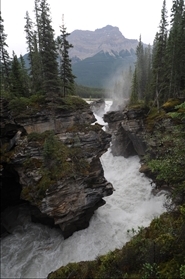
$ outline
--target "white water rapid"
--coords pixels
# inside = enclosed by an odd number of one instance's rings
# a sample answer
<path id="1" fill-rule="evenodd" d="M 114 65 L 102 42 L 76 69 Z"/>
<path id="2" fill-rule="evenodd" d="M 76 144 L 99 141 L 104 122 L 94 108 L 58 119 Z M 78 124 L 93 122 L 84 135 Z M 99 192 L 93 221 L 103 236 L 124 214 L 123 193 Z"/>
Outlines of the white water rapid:
<path id="1" fill-rule="evenodd" d="M 95 259 L 96 257 L 116 248 L 121 248 L 131 237 L 126 231 L 133 228 L 137 230 L 139 226 L 148 226 L 152 219 L 166 210 L 163 206 L 165 199 L 164 192 L 154 197 L 151 192 L 152 188 L 149 179 L 139 172 L 140 164 L 137 156 L 126 159 L 120 156 L 113 158 L 110 149 L 101 157 L 105 178 L 112 183 L 115 190 L 113 195 L 105 198 L 106 204 L 98 209 L 93 216 L 87 229 L 76 232 L 69 239 L 64 240 L 59 230 L 49 228 L 42 225 L 31 223 L 24 206 L 20 210 L 20 219 L 23 225 L 16 226 L 12 234 L 1 239 L 1 278 L 46 278 L 49 273 L 70 262 L 75 262 Z M 103 124 L 101 117 L 97 117 L 98 123 Z M 111 103 L 106 103 L 106 111 Z"/>

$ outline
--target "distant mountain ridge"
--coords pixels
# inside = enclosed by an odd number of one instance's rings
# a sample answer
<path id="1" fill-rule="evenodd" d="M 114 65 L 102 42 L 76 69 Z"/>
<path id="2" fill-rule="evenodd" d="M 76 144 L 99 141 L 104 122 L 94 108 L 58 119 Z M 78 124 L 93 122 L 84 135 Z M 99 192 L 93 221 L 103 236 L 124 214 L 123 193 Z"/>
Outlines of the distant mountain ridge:
<path id="1" fill-rule="evenodd" d="M 118 27 L 114 27 L 110 25 L 105 26 L 105 27 L 91 31 L 75 30 L 70 34 L 68 38 L 69 42 L 73 45 L 73 48 L 69 50 L 69 55 L 72 61 L 73 72 L 76 77 L 76 83 L 82 85 L 92 87 L 99 87 L 101 88 L 110 87 L 113 82 L 115 75 L 119 76 L 121 72 L 128 71 L 130 66 L 133 68 L 136 58 L 135 51 L 138 44 L 138 40 L 134 39 L 128 39 L 123 36 Z"/>
<path id="2" fill-rule="evenodd" d="M 105 27 L 91 31 L 75 30 L 69 35 L 68 39 L 70 43 L 74 46 L 70 51 L 69 53 L 71 58 L 74 59 L 74 58 L 78 58 L 82 60 L 88 57 L 90 57 L 102 51 L 110 53 L 113 51 L 118 53 L 123 50 L 129 50 L 133 49 L 135 50 L 138 44 L 138 40 L 134 39 L 128 39 L 123 36 L 118 27 L 114 27 L 110 25 L 105 26 Z"/>
<path id="3" fill-rule="evenodd" d="M 100 88 L 109 88 L 114 87 L 114 82 L 120 78 L 124 71 L 128 71 L 129 67 L 133 68 L 136 58 L 134 50 L 131 50 L 131 52 L 122 50 L 122 51 L 118 53 L 114 52 L 104 52 L 103 50 L 93 56 L 84 59 L 77 62 L 72 65 L 73 72 L 76 76 L 76 83 L 84 86 Z"/>
<path id="4" fill-rule="evenodd" d="M 138 40 L 134 39 L 128 39 L 123 36 L 118 27 L 114 27 L 110 25 L 108 25 L 102 28 L 94 30 L 96 31 L 80 30 L 75 30 L 69 34 L 68 41 L 74 46 L 69 51 L 69 55 L 72 62 L 72 67 L 73 73 L 76 77 L 75 82 L 80 85 L 91 87 L 102 88 L 108 88 L 112 87 L 116 76 L 116 79 L 124 72 L 129 70 L 129 67 L 134 68 L 134 64 L 136 60 L 136 48 L 138 44 Z M 26 67 L 29 68 L 28 58 L 28 54 L 25 54 L 24 56 Z"/>

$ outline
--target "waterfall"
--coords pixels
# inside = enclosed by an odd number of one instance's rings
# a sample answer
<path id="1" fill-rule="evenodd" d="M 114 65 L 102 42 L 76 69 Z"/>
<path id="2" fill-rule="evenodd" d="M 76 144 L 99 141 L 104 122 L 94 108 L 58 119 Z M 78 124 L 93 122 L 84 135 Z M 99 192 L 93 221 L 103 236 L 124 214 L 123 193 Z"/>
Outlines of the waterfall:
<path id="1" fill-rule="evenodd" d="M 157 217 L 164 212 L 165 193 L 161 192 L 155 196 L 152 193 L 152 187 L 149 179 L 139 172 L 140 164 L 138 156 L 134 156 L 127 159 L 121 156 L 113 157 L 110 149 L 101 157 L 101 161 L 106 179 L 112 183 L 115 190 L 113 195 L 105 198 L 106 204 L 98 209 L 93 216 L 87 229 L 76 232 L 68 239 L 64 240 L 59 230 L 49 228 L 40 224 L 31 223 L 29 213 L 29 209 L 22 205 L 19 209 L 19 223 L 14 229 L 13 233 L 1 239 L 1 278 L 46 278 L 49 273 L 70 262 L 76 262 L 95 259 L 97 256 L 102 255 L 117 248 L 121 248 L 131 237 L 127 231 L 133 229 L 137 230 L 139 226 L 148 226 L 153 218 Z M 99 123 L 104 124 L 101 117 L 96 116 Z M 111 103 L 106 102 L 106 111 L 109 107 Z"/>

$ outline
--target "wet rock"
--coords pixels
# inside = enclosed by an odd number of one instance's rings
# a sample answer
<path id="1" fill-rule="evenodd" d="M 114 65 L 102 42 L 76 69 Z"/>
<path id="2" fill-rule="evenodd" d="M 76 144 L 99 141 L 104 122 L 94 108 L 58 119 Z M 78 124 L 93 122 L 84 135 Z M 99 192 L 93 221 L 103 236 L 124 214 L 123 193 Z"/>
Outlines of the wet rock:
<path id="1" fill-rule="evenodd" d="M 108 122 L 110 130 L 112 134 L 112 151 L 113 155 L 118 156 L 120 155 L 126 157 L 126 158 L 133 155 L 139 155 L 140 157 L 144 156 L 147 147 L 147 143 L 145 137 L 145 129 L 143 120 L 148 111 L 148 110 L 144 108 L 134 109 L 129 110 L 127 108 L 122 111 L 113 111 L 105 114 L 104 119 L 105 122 Z"/>
<path id="2" fill-rule="evenodd" d="M 103 116 L 105 108 L 105 103 L 104 99 L 98 99 L 100 100 L 93 101 L 90 105 L 92 111 L 96 114 L 100 116 Z"/>
<path id="3" fill-rule="evenodd" d="M 49 225 L 59 226 L 65 238 L 69 237 L 75 231 L 85 228 L 89 225 L 89 221 L 96 209 L 105 203 L 103 198 L 112 194 L 113 190 L 112 184 L 106 181 L 100 160 L 100 156 L 110 147 L 111 135 L 102 130 L 102 125 L 91 125 L 96 120 L 92 111 L 87 103 L 82 105 L 78 100 L 79 104 L 74 106 L 70 102 L 69 110 L 67 105 L 61 106 L 57 104 L 53 105 L 47 103 L 35 113 L 28 107 L 24 113 L 13 115 L 12 119 L 5 118 L 1 128 L 5 135 L 3 140 L 9 147 L 7 151 L 6 147 L 2 159 L 3 164 L 11 165 L 14 171 L 17 175 L 17 182 L 12 183 L 13 190 L 7 187 L 7 182 L 5 179 L 2 188 L 3 194 L 6 188 L 6 196 L 10 198 L 10 205 L 12 194 L 16 197 L 16 201 L 22 199 L 27 200 L 38 209 L 32 211 L 32 221 L 39 222 Z M 64 154 L 68 150 L 72 150 L 72 155 L 68 155 L 63 162 L 62 156 L 60 160 L 52 159 L 52 152 L 46 161 L 46 152 L 44 148 L 44 144 L 47 138 L 48 130 L 53 132 L 55 142 L 63 145 Z M 8 126 L 11 137 L 8 138 L 5 131 Z M 66 176 L 64 171 L 66 162 L 68 164 Z M 24 133 L 19 132 L 18 127 L 22 127 Z M 34 133 L 37 137 L 28 137 Z M 45 132 L 45 138 L 41 137 Z M 13 133 L 10 127 L 14 129 Z M 57 175 L 51 172 L 57 172 Z M 14 184 L 18 183 L 19 187 Z M 68 169 L 71 169 L 70 173 Z"/>

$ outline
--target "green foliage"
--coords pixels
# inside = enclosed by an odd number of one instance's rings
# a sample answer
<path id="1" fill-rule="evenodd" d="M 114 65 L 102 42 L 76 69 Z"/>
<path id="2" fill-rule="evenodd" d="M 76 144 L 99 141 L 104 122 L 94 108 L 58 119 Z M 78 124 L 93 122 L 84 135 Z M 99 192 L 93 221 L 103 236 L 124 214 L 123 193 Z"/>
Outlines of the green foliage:
<path id="1" fill-rule="evenodd" d="M 184 257 L 185 237 L 184 232 L 185 220 L 179 208 L 176 212 L 170 213 L 165 213 L 151 222 L 150 227 L 142 229 L 127 243 L 121 249 L 110 252 L 105 255 L 97 257 L 96 260 L 77 263 L 68 265 L 60 268 L 56 271 L 51 273 L 48 277 L 48 279 L 61 278 L 69 278 L 72 274 L 74 279 L 81 278 L 85 279 L 94 278 L 98 279 L 101 278 L 131 278 L 129 279 L 138 278 L 148 279 L 151 278 L 169 279 L 178 278 L 184 278 Z"/>
<path id="2" fill-rule="evenodd" d="M 62 82 L 63 94 L 64 98 L 67 94 L 69 95 L 74 94 L 74 81 L 75 77 L 72 72 L 72 68 L 71 61 L 69 57 L 69 50 L 74 46 L 68 42 L 67 38 L 70 34 L 66 32 L 66 28 L 63 23 L 60 29 L 61 35 L 57 37 L 57 42 L 59 57 L 59 66 L 60 78 Z"/>
<path id="3" fill-rule="evenodd" d="M 143 100 L 138 100 L 134 102 L 129 104 L 128 107 L 130 109 L 137 109 L 135 110 L 139 109 L 138 110 L 142 109 L 146 109 L 147 112 L 149 109 L 146 105 Z"/>
<path id="4" fill-rule="evenodd" d="M 52 21 L 50 15 L 50 10 L 49 5 L 46 0 L 42 0 L 38 2 L 37 3 L 36 16 L 38 35 L 38 42 L 39 48 L 40 60 L 42 67 L 42 87 L 44 91 L 47 96 L 51 96 L 55 93 L 58 95 L 59 91 L 58 66 L 57 59 L 58 55 L 56 47 L 56 43 L 54 37 L 54 31 L 52 27 Z"/>
<path id="5" fill-rule="evenodd" d="M 33 114 L 41 109 L 41 106 L 47 109 L 48 103 L 46 100 L 45 96 L 40 94 L 35 94 L 28 97 L 30 98 L 24 97 L 15 97 L 10 100 L 8 105 L 13 114 L 17 114 L 20 116 L 21 113 L 24 113 L 25 116 Z M 58 97 L 54 99 L 51 100 L 54 101 L 48 104 L 52 106 L 48 107 L 48 108 L 51 112 L 51 109 L 58 110 L 74 111 L 87 108 L 89 107 L 89 104 L 81 98 L 76 96 L 66 96 L 66 98 Z"/>
<path id="6" fill-rule="evenodd" d="M 33 109 L 37 109 L 38 111 L 40 105 L 43 104 L 43 103 L 45 99 L 43 95 L 36 94 L 29 97 L 30 98 L 26 97 L 15 97 L 11 100 L 10 100 L 9 104 L 9 108 L 12 112 L 16 114 L 20 114 L 21 112 L 25 112 L 25 114 L 28 114 L 33 113 Z"/>
<path id="7" fill-rule="evenodd" d="M 26 40 L 28 48 L 28 52 L 27 56 L 29 64 L 29 68 L 30 80 L 30 91 L 34 94 L 42 89 L 41 83 L 43 82 L 42 77 L 41 58 L 40 54 L 38 50 L 38 39 L 37 34 L 33 28 L 34 24 L 31 19 L 27 10 L 25 20 L 26 18 L 26 25 L 24 26 L 26 34 Z"/>
<path id="8" fill-rule="evenodd" d="M 129 228 L 127 231 L 128 234 L 131 234 L 132 237 L 140 232 L 142 232 L 144 228 L 145 227 L 142 227 L 138 226 L 138 230 L 137 230 L 133 228 L 130 230 Z"/>
<path id="9" fill-rule="evenodd" d="M 10 80 L 10 91 L 17 97 L 28 97 L 29 95 L 29 78 L 22 59 L 21 57 L 20 60 L 19 60 L 15 54 L 14 52 L 13 55 L 13 60 L 11 65 Z"/>
<path id="10" fill-rule="evenodd" d="M 0 12 L 0 35 L 1 33 L 0 42 L 0 48 L 1 52 L 0 59 L 0 82 L 1 94 L 5 92 L 9 92 L 10 90 L 10 80 L 11 64 L 11 60 L 8 53 L 7 48 L 8 46 L 6 41 L 7 37 L 7 36 L 4 32 L 4 23 L 3 25 L 4 19 L 3 21 L 2 17 Z"/>
<path id="11" fill-rule="evenodd" d="M 174 112 L 168 113 L 169 116 L 173 118 L 178 118 L 182 120 L 185 119 L 185 102 L 184 102 L 180 104 L 176 106 L 175 105 L 175 109 L 178 111 Z"/>
<path id="12" fill-rule="evenodd" d="M 143 44 L 141 41 L 141 36 L 140 36 L 138 45 L 136 50 L 137 60 L 135 65 L 135 69 L 133 75 L 131 88 L 130 103 L 130 104 L 134 104 L 141 100 L 145 102 L 145 104 L 148 104 L 150 97 L 150 91 L 149 87 L 151 76 L 151 48 L 149 44 L 149 46 L 144 48 Z"/>
<path id="13" fill-rule="evenodd" d="M 169 86 L 169 92 L 172 96 L 172 94 L 176 94 L 180 95 L 184 93 L 183 92 L 185 85 L 185 66 L 184 62 L 185 56 L 185 51 L 184 47 L 185 41 L 185 34 L 184 30 L 185 26 L 185 5 L 184 1 L 180 0 L 181 1 L 173 1 L 173 3 L 171 11 L 171 28 L 169 34 L 167 45 L 167 50 L 166 57 L 168 65 L 169 82 L 167 83 L 171 86 Z"/>
<path id="14" fill-rule="evenodd" d="M 11 92 L 7 90 L 5 90 L 1 87 L 2 89 L 1 94 L 1 98 L 2 98 L 8 101 L 13 100 L 11 99 L 15 98 L 14 94 Z M 1 86 L 1 83 L 0 85 Z"/>
<path id="15" fill-rule="evenodd" d="M 59 98 L 57 99 L 57 103 L 56 108 L 66 110 L 77 110 L 85 108 L 88 108 L 89 106 L 89 104 L 81 98 L 76 96 L 67 96 L 64 98 Z"/>
<path id="16" fill-rule="evenodd" d="M 48 158 L 49 159 L 53 160 L 51 159 L 57 156 L 56 155 L 58 147 L 58 142 L 54 136 L 54 132 L 50 132 L 48 136 L 45 140 L 43 148 L 43 153 L 44 159 L 47 163 Z"/>
<path id="17" fill-rule="evenodd" d="M 181 279 L 185 279 L 185 265 L 181 265 L 180 270 L 180 277 Z"/>
<path id="18" fill-rule="evenodd" d="M 31 185 L 24 188 L 22 193 L 23 197 L 35 204 L 39 205 L 45 195 L 46 190 L 56 184 L 57 182 L 66 178 L 69 179 L 75 179 L 77 175 L 87 176 L 89 172 L 89 162 L 85 158 L 82 150 L 78 144 L 78 146 L 74 144 L 72 147 L 69 147 L 61 141 L 59 140 L 58 136 L 51 131 L 46 131 L 40 134 L 34 132 L 28 135 L 28 140 L 30 143 L 34 142 L 34 146 L 39 148 L 41 151 L 43 156 L 43 160 L 32 158 L 27 158 L 23 166 L 28 169 L 33 169 L 33 167 L 38 170 L 38 174 L 40 178 L 34 189 Z"/>
<path id="19" fill-rule="evenodd" d="M 16 111 L 20 113 L 20 112 L 25 110 L 26 107 L 30 105 L 30 99 L 25 97 L 17 97 L 13 99 L 9 102 L 9 107 L 12 111 Z"/>
<path id="20" fill-rule="evenodd" d="M 179 99 L 175 98 L 171 98 L 167 100 L 162 106 L 163 109 L 168 112 L 168 111 L 172 111 L 176 109 L 176 105 L 177 106 L 182 103 L 181 102 Z"/>
<path id="21" fill-rule="evenodd" d="M 178 196 L 180 199 L 184 200 L 185 196 L 185 172 L 184 174 L 185 162 L 184 160 L 185 156 L 185 134 L 183 130 L 183 125 L 177 125 L 168 133 L 164 134 L 164 131 L 158 135 L 156 135 L 157 153 L 157 158 L 152 159 L 148 158 L 148 165 L 152 172 L 156 174 L 157 181 L 159 182 L 161 181 L 169 186 L 172 192 L 172 197 L 174 198 Z"/>
<path id="22" fill-rule="evenodd" d="M 53 134 L 55 133 L 50 133 L 46 139 L 45 140 L 43 147 L 44 165 L 44 169 L 47 169 L 47 172 L 49 176 L 52 180 L 56 180 L 66 176 L 71 177 L 75 177 L 77 172 L 78 173 L 85 174 L 88 170 L 88 164 L 83 157 L 81 150 L 79 147 L 74 148 L 70 148 L 68 147 L 58 139 L 59 138 Z"/>
<path id="23" fill-rule="evenodd" d="M 76 95 L 81 97 L 82 98 L 86 98 L 90 99 L 97 98 L 102 98 L 109 97 L 110 92 L 106 92 L 108 91 L 102 88 L 99 88 L 87 87 L 75 84 L 75 93 Z"/>
<path id="24" fill-rule="evenodd" d="M 28 135 L 27 137 L 29 142 L 32 141 L 37 141 L 43 143 L 44 141 L 48 136 L 49 134 L 50 136 L 50 131 L 46 131 L 42 133 L 33 132 L 29 134 Z"/>
<path id="25" fill-rule="evenodd" d="M 137 51 L 137 58 L 132 83 L 132 92 L 130 102 L 132 103 L 142 98 L 147 104 L 153 101 L 153 106 L 157 106 L 158 110 L 160 110 L 160 106 L 170 98 L 185 97 L 185 47 L 184 49 L 185 41 L 185 6 L 184 1 L 173 1 L 171 12 L 171 23 L 170 29 L 168 32 L 168 22 L 166 6 L 166 0 L 164 0 L 163 3 L 161 13 L 161 18 L 158 31 L 155 36 L 151 55 L 149 48 L 145 53 L 140 39 L 139 41 Z"/>
<path id="26" fill-rule="evenodd" d="M 143 263 L 143 268 L 142 268 L 144 275 L 143 274 L 142 279 L 146 279 L 153 278 L 160 279 L 159 270 L 159 268 L 156 263 L 151 264 L 149 263 L 145 263 L 144 265 Z"/>
<path id="27" fill-rule="evenodd" d="M 146 119 L 146 126 L 147 130 L 152 131 L 153 131 L 154 127 L 155 127 L 156 123 L 159 123 L 159 121 L 167 117 L 165 111 L 163 110 L 157 111 L 159 110 L 155 107 L 152 107 L 149 111 L 149 112 Z"/>
<path id="28" fill-rule="evenodd" d="M 184 203 L 181 207 L 180 205 L 180 212 L 184 220 L 185 220 L 185 205 Z"/>

